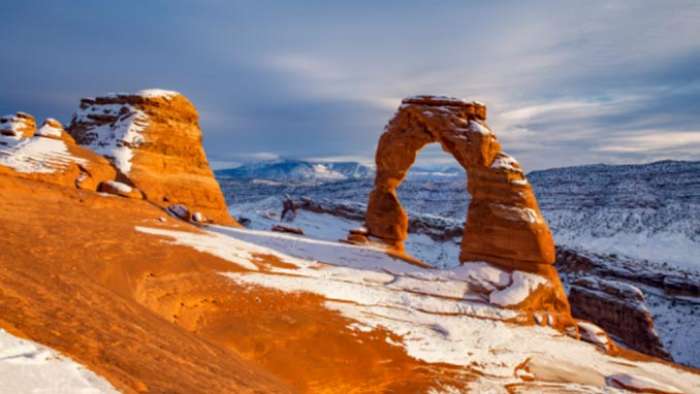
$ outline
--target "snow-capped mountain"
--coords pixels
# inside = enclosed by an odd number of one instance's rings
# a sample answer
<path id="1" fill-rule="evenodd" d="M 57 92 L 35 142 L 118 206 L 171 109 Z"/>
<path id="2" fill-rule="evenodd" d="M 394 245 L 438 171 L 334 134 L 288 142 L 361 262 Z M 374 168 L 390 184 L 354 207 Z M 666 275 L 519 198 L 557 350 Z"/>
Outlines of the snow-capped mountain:
<path id="1" fill-rule="evenodd" d="M 256 183 L 282 183 L 305 184 L 316 184 L 354 179 L 361 179 L 372 177 L 375 172 L 372 168 L 356 162 L 313 162 L 298 160 L 277 160 L 244 164 L 238 167 L 230 169 L 218 170 L 216 175 L 222 178 L 230 178 L 239 180 L 252 181 Z"/>

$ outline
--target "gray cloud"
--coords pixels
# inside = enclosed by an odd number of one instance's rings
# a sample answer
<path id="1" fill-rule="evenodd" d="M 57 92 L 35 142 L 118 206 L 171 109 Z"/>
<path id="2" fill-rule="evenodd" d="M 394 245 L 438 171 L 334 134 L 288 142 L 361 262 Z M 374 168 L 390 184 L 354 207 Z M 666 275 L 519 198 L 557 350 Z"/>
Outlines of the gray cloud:
<path id="1" fill-rule="evenodd" d="M 696 137 L 700 132 L 700 3 L 693 1 L 588 2 L 508 2 L 468 4 L 460 1 L 430 2 L 305 2 L 303 6 L 291 2 L 167 1 L 98 2 L 77 0 L 44 2 L 6 2 L 0 5 L 0 112 L 28 111 L 40 117 L 53 116 L 68 121 L 81 96 L 156 87 L 179 90 L 191 98 L 200 111 L 207 152 L 217 163 L 235 161 L 261 153 L 330 159 L 344 157 L 372 159 L 378 136 L 402 96 L 426 93 L 448 94 L 487 102 L 491 124 L 507 149 L 529 169 L 596 162 L 632 162 L 665 158 L 698 159 L 700 152 Z M 433 147 L 420 156 L 425 162 L 450 160 Z"/>

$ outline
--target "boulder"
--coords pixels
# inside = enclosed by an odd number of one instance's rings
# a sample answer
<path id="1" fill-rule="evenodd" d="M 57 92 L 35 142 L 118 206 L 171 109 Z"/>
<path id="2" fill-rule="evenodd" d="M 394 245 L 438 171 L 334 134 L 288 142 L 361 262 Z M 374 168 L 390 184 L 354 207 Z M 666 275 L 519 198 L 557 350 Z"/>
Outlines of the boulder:
<path id="1" fill-rule="evenodd" d="M 127 198 L 138 199 L 142 199 L 142 195 L 140 191 L 124 183 L 116 181 L 111 180 L 100 183 L 97 190 L 99 192 L 111 194 L 116 195 Z"/>
<path id="2" fill-rule="evenodd" d="M 199 126 L 197 110 L 187 98 L 176 92 L 157 90 L 147 90 L 132 94 L 113 94 L 96 98 L 85 98 L 81 100 L 80 107 L 72 118 L 68 131 L 75 139 L 77 143 L 107 157 L 119 171 L 119 180 L 126 179 L 143 193 L 146 199 L 164 208 L 174 204 L 183 204 L 194 210 L 199 211 L 214 222 L 222 224 L 237 224 L 228 211 L 223 194 L 209 166 L 202 144 L 202 133 Z"/>

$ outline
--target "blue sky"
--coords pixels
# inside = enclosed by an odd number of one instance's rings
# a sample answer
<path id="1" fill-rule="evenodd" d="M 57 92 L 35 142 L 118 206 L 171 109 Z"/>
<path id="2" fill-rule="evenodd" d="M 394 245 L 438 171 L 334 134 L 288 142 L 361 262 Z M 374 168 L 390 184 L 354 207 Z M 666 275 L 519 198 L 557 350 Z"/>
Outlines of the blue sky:
<path id="1" fill-rule="evenodd" d="M 510 1 L 488 2 L 448 1 L 249 1 L 6 1 L 0 5 L 0 114 L 27 111 L 40 118 L 51 116 L 68 122 L 81 97 L 155 87 L 181 91 L 194 102 L 200 113 L 205 146 L 211 161 L 219 165 L 234 161 L 280 157 L 372 160 L 378 136 L 403 97 L 418 94 L 442 94 L 483 101 L 489 106 L 489 121 L 507 151 L 519 159 L 528 170 L 588 163 L 629 163 L 665 159 L 700 159 L 700 1 Z M 452 159 L 433 146 L 420 154 L 422 163 L 450 163 Z"/>

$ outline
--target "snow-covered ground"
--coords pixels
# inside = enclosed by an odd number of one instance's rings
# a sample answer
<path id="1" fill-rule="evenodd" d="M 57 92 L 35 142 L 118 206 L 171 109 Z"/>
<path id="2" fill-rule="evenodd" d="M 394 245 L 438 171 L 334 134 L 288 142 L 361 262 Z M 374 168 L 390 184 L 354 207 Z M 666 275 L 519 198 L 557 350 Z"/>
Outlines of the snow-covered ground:
<path id="1" fill-rule="evenodd" d="M 625 255 L 633 258 L 671 264 L 679 269 L 690 269 L 700 272 L 700 202 L 700 162 L 667 161 L 640 165 L 626 165 L 620 166 L 596 165 L 554 169 L 529 173 L 528 178 L 536 193 L 542 212 L 552 231 L 557 244 L 596 253 Z M 285 181 L 289 174 L 257 172 L 252 165 L 244 178 L 236 178 L 232 174 L 216 173 L 230 205 L 244 215 L 246 211 L 237 206 L 259 202 L 267 197 L 288 194 L 295 198 L 307 196 L 316 201 L 328 200 L 338 204 L 365 205 L 373 184 L 371 171 L 364 178 L 339 182 L 297 185 Z M 450 176 L 440 176 L 435 172 L 412 169 L 398 191 L 402 203 L 410 215 L 432 215 L 461 223 L 465 219 L 469 198 L 465 187 L 466 181 L 463 171 L 449 172 Z M 264 176 L 275 184 L 251 184 L 244 179 Z"/>
<path id="2" fill-rule="evenodd" d="M 362 222 L 328 214 L 320 214 L 301 209 L 297 210 L 296 216 L 292 222 L 284 222 L 280 220 L 282 199 L 278 197 L 269 197 L 264 200 L 252 203 L 239 204 L 231 207 L 230 212 L 235 217 L 245 217 L 251 219 L 249 228 L 259 230 L 270 230 L 274 225 L 279 224 L 301 228 L 307 236 L 322 240 L 337 241 L 346 238 L 350 230 L 360 227 Z M 417 258 L 440 268 L 448 268 L 458 265 L 459 247 L 460 238 L 456 238 L 445 242 L 437 242 L 424 234 L 411 233 L 405 244 L 407 252 Z"/>
<path id="3" fill-rule="evenodd" d="M 251 289 L 261 286 L 287 292 L 311 292 L 324 297 L 326 307 L 352 320 L 348 328 L 360 331 L 368 331 L 381 327 L 401 337 L 401 341 L 391 341 L 392 345 L 401 346 L 413 357 L 432 363 L 444 363 L 466 367 L 484 375 L 472 388 L 480 391 L 505 392 L 504 384 L 522 382 L 521 377 L 534 377 L 537 381 L 550 381 L 554 390 L 570 389 L 580 392 L 615 392 L 623 384 L 661 388 L 669 392 L 695 392 L 700 386 L 700 376 L 661 363 L 624 360 L 606 355 L 593 345 L 570 338 L 551 328 L 536 326 L 523 326 L 505 321 L 517 318 L 520 312 L 498 306 L 503 292 L 510 293 L 505 298 L 527 297 L 531 278 L 517 273 L 510 274 L 485 263 L 477 263 L 441 270 L 424 269 L 390 257 L 381 250 L 300 236 L 257 230 L 235 229 L 215 226 L 206 231 L 196 233 L 137 226 L 137 231 L 165 238 L 164 242 L 187 246 L 224 258 L 247 271 L 241 272 L 221 272 L 228 278 Z M 260 254 L 275 256 L 290 266 L 269 265 L 255 256 Z"/>
<path id="4" fill-rule="evenodd" d="M 0 393 L 17 394 L 32 393 L 79 394 L 116 393 L 118 392 L 105 380 L 72 360 L 60 355 L 56 351 L 31 341 L 18 338 L 1 329 L 0 330 Z"/>
<path id="5" fill-rule="evenodd" d="M 0 136 L 0 141 L 5 143 L 0 145 L 0 165 L 12 168 L 17 172 L 28 173 L 52 173 L 66 167 L 71 163 L 85 164 L 85 160 L 81 158 L 71 155 L 64 141 L 57 139 L 49 138 L 38 136 L 34 137 L 17 139 Z"/>

